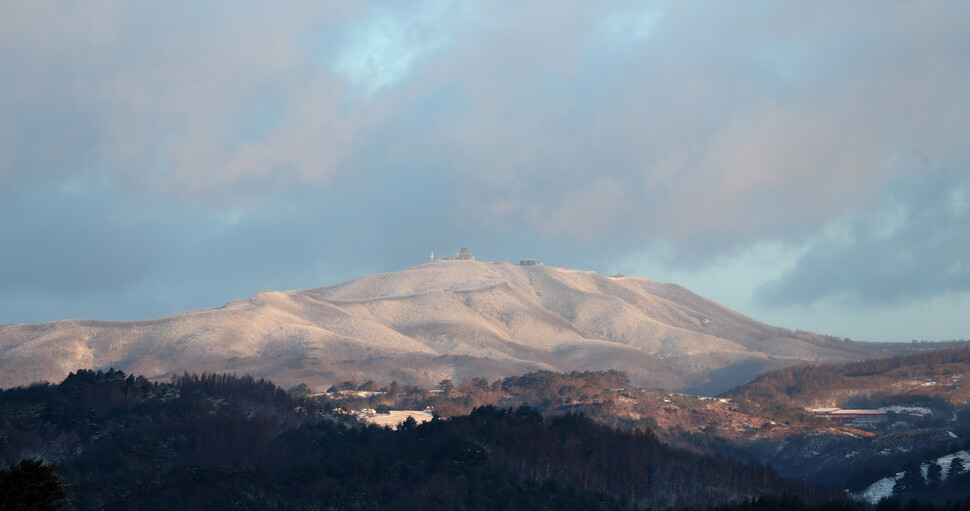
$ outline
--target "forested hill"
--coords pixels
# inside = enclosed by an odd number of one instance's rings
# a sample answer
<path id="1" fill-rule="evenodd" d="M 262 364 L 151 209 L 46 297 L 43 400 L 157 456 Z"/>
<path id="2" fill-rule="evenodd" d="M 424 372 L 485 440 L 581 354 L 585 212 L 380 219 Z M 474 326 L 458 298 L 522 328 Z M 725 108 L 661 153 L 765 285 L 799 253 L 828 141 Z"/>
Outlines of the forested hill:
<path id="1" fill-rule="evenodd" d="M 905 402 L 941 400 L 954 405 L 970 404 L 970 347 L 946 348 L 914 354 L 839 364 L 797 365 L 764 374 L 747 383 L 725 392 L 723 396 L 754 401 L 763 405 L 782 404 L 787 406 L 814 407 L 836 406 L 843 407 L 876 407 Z"/>
<path id="2" fill-rule="evenodd" d="M 649 430 L 617 431 L 574 413 L 547 420 L 532 408 L 505 409 L 482 407 L 465 416 L 391 429 L 347 423 L 310 402 L 293 397 L 266 381 L 220 375 L 184 376 L 162 385 L 116 371 L 78 371 L 57 385 L 43 384 L 0 391 L 0 460 L 5 468 L 25 458 L 39 458 L 56 469 L 68 485 L 67 495 L 73 509 L 393 509 L 419 507 L 425 509 L 616 509 L 721 504 L 764 495 L 798 494 L 809 501 L 817 495 L 801 484 L 786 482 L 765 468 L 747 466 L 723 458 L 703 456 L 664 445 Z"/>

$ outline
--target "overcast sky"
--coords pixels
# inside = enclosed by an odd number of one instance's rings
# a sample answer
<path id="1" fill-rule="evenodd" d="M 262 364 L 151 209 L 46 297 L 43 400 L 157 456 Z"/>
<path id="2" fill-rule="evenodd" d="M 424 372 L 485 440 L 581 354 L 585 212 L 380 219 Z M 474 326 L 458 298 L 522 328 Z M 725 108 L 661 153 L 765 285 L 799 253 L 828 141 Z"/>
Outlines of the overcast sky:
<path id="1" fill-rule="evenodd" d="M 480 261 L 537 259 L 551 265 L 674 282 L 766 323 L 860 340 L 970 339 L 970 9 L 965 0 L 946 1 L 530 2 L 320 2 L 156 2 L 0 1 L 0 323 L 44 322 L 70 318 L 137 320 L 249 298 L 258 289 L 300 289 L 417 265 L 467 246 Z"/>

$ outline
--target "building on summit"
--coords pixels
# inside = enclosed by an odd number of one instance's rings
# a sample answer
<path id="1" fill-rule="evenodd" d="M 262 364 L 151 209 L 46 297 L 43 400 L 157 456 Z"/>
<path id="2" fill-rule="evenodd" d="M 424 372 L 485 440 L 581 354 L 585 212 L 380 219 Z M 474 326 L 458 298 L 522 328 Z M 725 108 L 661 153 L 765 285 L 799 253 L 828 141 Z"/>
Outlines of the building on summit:
<path id="1" fill-rule="evenodd" d="M 456 255 L 455 257 L 441 257 L 435 260 L 435 252 L 431 250 L 431 261 L 476 261 L 475 257 L 471 255 L 470 250 L 466 247 L 462 247 Z M 528 258 L 530 259 L 520 259 L 519 264 L 521 266 L 534 266 L 541 263 L 534 259 Z"/>
<path id="2" fill-rule="evenodd" d="M 455 257 L 440 257 L 439 261 L 461 260 L 470 261 L 475 261 L 475 259 L 470 253 L 469 249 L 463 246 Z M 432 260 L 435 254 L 432 251 Z"/>

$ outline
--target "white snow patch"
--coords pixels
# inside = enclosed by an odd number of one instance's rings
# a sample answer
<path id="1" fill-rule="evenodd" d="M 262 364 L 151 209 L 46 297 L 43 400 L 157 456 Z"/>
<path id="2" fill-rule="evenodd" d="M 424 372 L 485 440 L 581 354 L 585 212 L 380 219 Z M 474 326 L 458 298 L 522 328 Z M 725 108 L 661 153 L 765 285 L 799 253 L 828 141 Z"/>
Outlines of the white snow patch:
<path id="1" fill-rule="evenodd" d="M 904 476 L 906 472 L 899 472 L 893 477 L 886 477 L 877 481 L 868 487 L 858 496 L 874 505 L 884 498 L 891 497 L 896 482 Z"/>
<path id="2" fill-rule="evenodd" d="M 942 481 L 948 477 L 951 463 L 954 458 L 960 458 L 964 464 L 964 472 L 970 470 L 970 452 L 963 450 L 936 459 L 935 461 L 942 469 L 940 476 Z"/>
<path id="3" fill-rule="evenodd" d="M 889 406 L 885 407 L 877 408 L 877 410 L 897 413 L 903 413 L 908 412 L 913 413 L 917 413 L 925 415 L 932 415 L 932 411 L 929 409 L 924 407 L 910 406 L 897 406 Z"/>
<path id="4" fill-rule="evenodd" d="M 959 438 L 956 434 L 951 431 L 947 431 L 948 435 L 953 438 Z"/>

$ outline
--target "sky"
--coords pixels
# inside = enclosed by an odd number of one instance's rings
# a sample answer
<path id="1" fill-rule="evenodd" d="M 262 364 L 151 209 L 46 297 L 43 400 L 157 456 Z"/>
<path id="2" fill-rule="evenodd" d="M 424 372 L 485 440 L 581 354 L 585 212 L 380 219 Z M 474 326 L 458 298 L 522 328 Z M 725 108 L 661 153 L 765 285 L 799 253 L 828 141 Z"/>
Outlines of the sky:
<path id="1" fill-rule="evenodd" d="M 788 1 L 705 2 L 425 1 L 156 2 L 0 1 L 0 323 L 32 323 L 74 318 L 132 320 L 221 305 L 265 289 L 304 289 L 375 273 L 402 270 L 467 246 L 480 261 L 511 261 L 531 257 L 550 265 L 673 282 L 765 323 L 861 341 L 970 339 L 970 8 L 964 0 Z"/>

